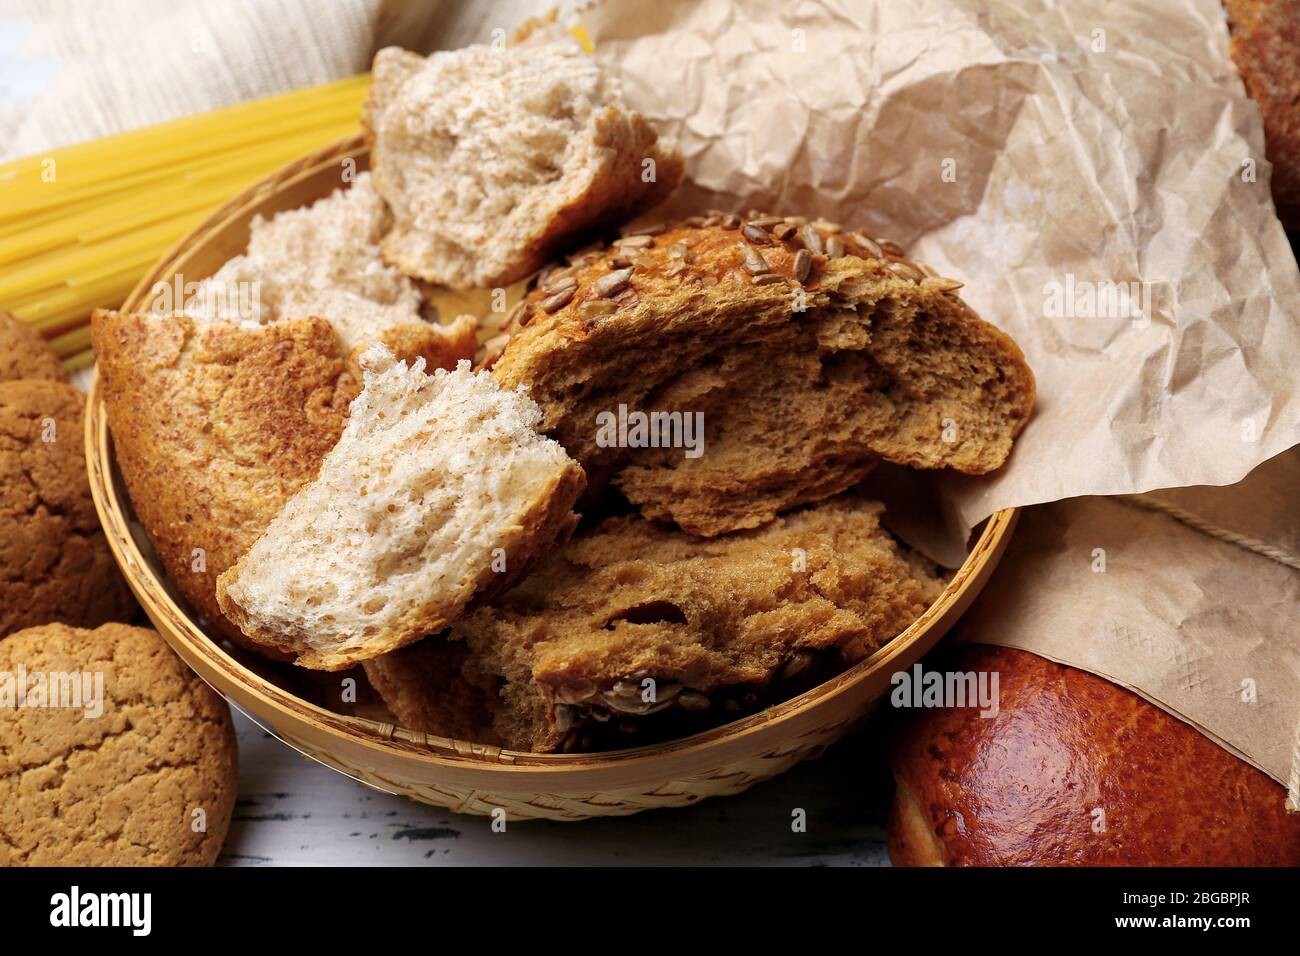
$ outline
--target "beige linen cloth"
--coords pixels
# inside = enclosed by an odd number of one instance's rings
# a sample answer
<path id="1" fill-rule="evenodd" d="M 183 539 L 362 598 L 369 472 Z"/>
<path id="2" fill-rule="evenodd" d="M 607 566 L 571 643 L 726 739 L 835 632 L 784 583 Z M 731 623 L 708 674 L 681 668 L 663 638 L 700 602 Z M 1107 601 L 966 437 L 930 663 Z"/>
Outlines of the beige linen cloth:
<path id="1" fill-rule="evenodd" d="M 493 30 L 512 31 L 519 22 L 552 6 L 544 0 L 507 0 L 467 3 L 456 0 L 55 0 L 0 0 L 0 162 L 50 149 L 350 76 L 368 70 L 375 50 L 390 43 L 425 52 L 492 40 Z"/>

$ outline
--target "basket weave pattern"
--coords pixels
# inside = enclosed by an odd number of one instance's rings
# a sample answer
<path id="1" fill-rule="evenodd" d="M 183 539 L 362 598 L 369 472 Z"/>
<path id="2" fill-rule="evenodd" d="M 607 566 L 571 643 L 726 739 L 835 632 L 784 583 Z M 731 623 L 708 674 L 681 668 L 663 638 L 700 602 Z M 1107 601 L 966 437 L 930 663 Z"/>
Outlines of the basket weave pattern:
<path id="1" fill-rule="evenodd" d="M 301 699 L 230 657 L 168 589 L 164 573 L 133 534 L 130 502 L 117 471 L 98 379 L 92 383 L 86 414 L 86 450 L 92 492 L 107 539 L 133 591 L 163 637 L 202 678 L 270 731 L 308 756 L 377 789 L 461 813 L 489 815 L 502 808 L 510 820 L 543 819 L 570 821 L 688 805 L 709 797 L 733 795 L 813 757 L 860 723 L 888 689 L 891 673 L 910 667 L 942 637 L 969 605 L 990 576 L 1012 533 L 1017 512 L 1003 511 L 989 519 L 967 559 L 938 600 L 902 634 L 866 660 L 799 697 L 727 725 L 680 740 L 607 754 L 537 755 L 432 736 L 377 721 L 330 712 Z M 139 308 L 157 281 L 170 281 L 178 272 L 189 282 L 209 275 L 228 259 L 245 250 L 251 218 L 306 205 L 340 187 L 340 172 L 362 170 L 369 160 L 360 137 L 353 137 L 297 161 L 226 204 L 176 246 L 138 285 L 122 308 Z"/>
<path id="2" fill-rule="evenodd" d="M 691 805 L 705 798 L 734 795 L 786 771 L 798 763 L 820 756 L 827 747 L 863 720 L 859 718 L 820 728 L 795 740 L 786 742 L 769 752 L 763 752 L 695 776 L 666 780 L 657 786 L 567 793 L 554 792 L 544 793 L 455 789 L 431 784 L 414 784 L 392 774 L 341 762 L 329 754 L 311 750 L 304 742 L 283 738 L 294 747 L 319 762 L 383 792 L 397 795 L 459 813 L 486 816 L 503 809 L 508 820 L 542 819 L 565 822 L 578 821 L 601 816 L 625 816 L 643 811 Z"/>

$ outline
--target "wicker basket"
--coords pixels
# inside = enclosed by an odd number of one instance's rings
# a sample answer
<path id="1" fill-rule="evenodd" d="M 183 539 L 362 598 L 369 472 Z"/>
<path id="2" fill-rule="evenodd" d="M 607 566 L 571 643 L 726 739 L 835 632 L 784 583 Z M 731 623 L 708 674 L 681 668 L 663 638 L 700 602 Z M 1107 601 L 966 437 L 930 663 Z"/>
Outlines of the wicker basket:
<path id="1" fill-rule="evenodd" d="M 376 788 L 463 813 L 488 814 L 501 807 L 510 819 L 578 820 L 690 804 L 708 797 L 737 793 L 819 753 L 862 720 L 888 688 L 891 674 L 912 665 L 946 633 L 987 581 L 1006 546 L 1017 517 L 1014 509 L 997 513 L 985 525 L 971 553 L 940 598 L 901 635 L 870 658 L 799 697 L 730 724 L 669 743 L 595 755 L 543 755 L 523 753 L 406 730 L 389 723 L 331 712 L 294 695 L 273 671 L 236 658 L 207 634 L 174 592 L 134 522 L 130 503 L 117 470 L 97 378 L 91 388 L 86 419 L 88 464 L 93 494 L 108 540 L 137 598 L 168 643 L 200 676 L 269 731 L 307 755 Z M 338 187 L 341 162 L 363 169 L 368 157 L 358 136 L 301 159 L 229 202 L 187 237 L 140 282 L 123 307 L 137 308 L 156 282 L 181 274 L 190 282 L 212 274 L 225 260 L 244 251 L 252 217 L 306 205 Z"/>

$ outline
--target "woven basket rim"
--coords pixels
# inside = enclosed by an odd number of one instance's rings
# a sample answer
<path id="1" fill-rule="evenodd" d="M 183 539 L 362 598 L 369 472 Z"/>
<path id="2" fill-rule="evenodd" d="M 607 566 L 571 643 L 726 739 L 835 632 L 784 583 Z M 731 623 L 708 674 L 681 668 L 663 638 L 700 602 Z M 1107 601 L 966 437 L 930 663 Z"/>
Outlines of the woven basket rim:
<path id="1" fill-rule="evenodd" d="M 436 736 L 367 718 L 336 713 L 294 695 L 240 663 L 198 625 L 194 615 L 166 586 L 162 571 L 142 553 L 130 528 L 131 504 L 118 476 L 97 365 L 88 392 L 85 425 L 87 460 L 93 499 L 112 551 L 128 583 L 165 638 L 179 651 L 199 656 L 270 711 L 299 722 L 309 722 L 338 740 L 394 757 L 418 760 L 431 766 L 464 767 L 506 773 L 604 769 L 664 755 L 689 756 L 769 730 L 845 692 L 887 667 L 956 606 L 974 600 L 969 588 L 978 587 L 976 571 L 986 560 L 996 560 L 1018 520 L 1018 509 L 1004 509 L 989 517 L 968 555 L 938 599 L 906 629 L 872 655 L 804 693 L 752 715 L 682 738 L 628 749 L 590 754 L 536 754 Z M 172 277 L 176 265 L 201 243 L 246 216 L 250 207 L 349 158 L 365 163 L 369 153 L 360 134 L 345 138 L 292 162 L 235 196 L 178 241 L 137 284 L 121 307 L 124 312 L 138 307 L 161 276 Z M 159 623 L 155 611 L 165 616 L 171 628 Z M 215 691 L 229 697 L 228 691 L 214 684 Z"/>

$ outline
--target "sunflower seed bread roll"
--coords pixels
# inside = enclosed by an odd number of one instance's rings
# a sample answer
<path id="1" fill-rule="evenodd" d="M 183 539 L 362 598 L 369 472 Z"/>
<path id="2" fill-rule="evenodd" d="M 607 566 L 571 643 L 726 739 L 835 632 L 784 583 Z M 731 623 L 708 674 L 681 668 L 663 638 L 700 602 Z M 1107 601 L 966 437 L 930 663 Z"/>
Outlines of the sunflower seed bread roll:
<path id="1" fill-rule="evenodd" d="M 409 367 L 379 346 L 361 356 L 366 383 L 351 406 L 341 437 L 323 461 L 316 479 L 292 497 L 246 554 L 217 580 L 217 597 L 223 611 L 250 640 L 294 656 L 297 665 L 333 671 L 399 648 L 448 625 L 475 596 L 498 592 L 523 571 L 535 554 L 570 534 L 578 518 L 570 510 L 585 486 L 585 475 L 558 444 L 535 433 L 541 411 L 523 394 L 499 389 L 487 375 L 471 373 L 468 362 L 426 376 L 422 360 Z"/>
<path id="2" fill-rule="evenodd" d="M 504 388 L 526 387 L 544 411 L 544 430 L 563 444 L 595 480 L 610 477 L 646 517 L 670 520 L 698 535 L 713 535 L 761 525 L 789 507 L 831 496 L 859 482 L 877 458 L 913 467 L 983 474 L 1001 467 L 1032 410 L 1036 384 L 1021 352 L 1009 336 L 981 319 L 954 294 L 961 285 L 903 257 L 896 244 L 798 217 L 711 215 L 630 235 L 548 274 L 514 314 L 507 341 L 491 371 Z M 674 427 L 698 424 L 695 444 L 634 441 L 608 427 L 615 418 L 655 414 Z"/>
<path id="3" fill-rule="evenodd" d="M 880 526 L 881 504 L 853 496 L 845 496 L 781 517 L 761 529 L 703 541 L 631 516 L 610 519 L 593 532 L 576 538 L 506 595 L 460 619 L 451 635 L 467 642 L 471 651 L 461 668 L 466 679 L 497 700 L 494 722 L 496 734 L 511 749 L 542 752 L 604 749 L 693 732 L 788 697 L 871 653 L 909 626 L 943 590 L 935 566 L 900 547 Z M 401 702 L 408 715 L 419 716 L 408 700 Z"/>
<path id="4" fill-rule="evenodd" d="M 603 74 L 591 58 L 558 46 L 500 49 L 478 45 L 421 57 L 394 47 L 382 50 L 374 57 L 372 90 L 363 113 L 363 129 L 371 149 L 374 184 L 393 211 L 395 222 L 382 244 L 384 258 L 409 275 L 457 288 L 500 286 L 520 278 L 542 265 L 564 240 L 601 222 L 616 221 L 661 202 L 681 180 L 683 168 L 679 155 L 641 115 L 624 107 L 618 83 Z"/>

